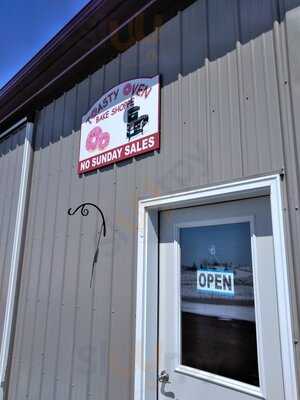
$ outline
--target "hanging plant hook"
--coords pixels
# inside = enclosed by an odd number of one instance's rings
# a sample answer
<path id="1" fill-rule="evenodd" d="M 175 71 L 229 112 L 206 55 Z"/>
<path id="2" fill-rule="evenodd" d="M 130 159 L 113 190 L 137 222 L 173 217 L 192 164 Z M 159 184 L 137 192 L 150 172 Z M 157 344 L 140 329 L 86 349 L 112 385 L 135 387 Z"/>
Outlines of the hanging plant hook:
<path id="1" fill-rule="evenodd" d="M 80 210 L 82 216 L 88 216 L 90 211 L 89 211 L 88 207 L 91 206 L 97 209 L 101 216 L 102 220 L 101 228 L 100 228 L 98 237 L 97 244 L 93 260 L 91 275 L 90 283 L 90 287 L 92 287 L 92 283 L 94 274 L 95 266 L 97 262 L 99 253 L 99 247 L 102 235 L 102 233 L 104 238 L 106 235 L 106 224 L 104 215 L 101 209 L 96 205 L 88 202 L 89 203 L 84 203 L 80 205 L 74 210 L 71 208 L 68 209 L 68 215 L 71 216 L 75 215 L 75 214 Z"/>

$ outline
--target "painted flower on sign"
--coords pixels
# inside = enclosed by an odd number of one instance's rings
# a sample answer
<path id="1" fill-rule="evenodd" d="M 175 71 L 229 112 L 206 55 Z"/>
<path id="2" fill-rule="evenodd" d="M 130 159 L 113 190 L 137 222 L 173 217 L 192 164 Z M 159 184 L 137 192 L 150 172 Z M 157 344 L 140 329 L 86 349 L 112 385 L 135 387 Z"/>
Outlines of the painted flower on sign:
<path id="1" fill-rule="evenodd" d="M 124 84 L 123 90 L 123 94 L 126 96 L 130 95 L 132 91 L 132 85 L 128 82 L 125 86 Z"/>
<path id="2" fill-rule="evenodd" d="M 107 132 L 102 132 L 99 136 L 98 147 L 100 150 L 104 150 L 109 144 L 110 140 L 110 134 Z"/>
<path id="3" fill-rule="evenodd" d="M 86 141 L 86 150 L 90 152 L 93 152 L 98 149 L 98 150 L 102 151 L 109 145 L 110 139 L 110 134 L 107 132 L 103 132 L 101 128 L 99 127 L 95 127 L 88 133 Z"/>
<path id="4" fill-rule="evenodd" d="M 86 141 L 86 147 L 87 151 L 92 152 L 96 150 L 98 145 L 99 137 L 102 132 L 102 129 L 99 127 L 95 127 L 88 133 Z"/>

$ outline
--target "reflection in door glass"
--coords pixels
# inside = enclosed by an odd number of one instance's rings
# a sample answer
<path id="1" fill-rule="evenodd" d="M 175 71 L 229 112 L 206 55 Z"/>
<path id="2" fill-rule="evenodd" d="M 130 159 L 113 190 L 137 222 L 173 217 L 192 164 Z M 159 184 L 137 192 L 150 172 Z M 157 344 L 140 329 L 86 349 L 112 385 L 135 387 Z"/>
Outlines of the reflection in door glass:
<path id="1" fill-rule="evenodd" d="M 250 223 L 246 222 L 209 226 L 180 228 L 181 262 L 181 322 L 182 348 L 181 361 L 184 365 L 254 385 L 259 387 L 254 299 L 252 262 L 251 253 Z"/>

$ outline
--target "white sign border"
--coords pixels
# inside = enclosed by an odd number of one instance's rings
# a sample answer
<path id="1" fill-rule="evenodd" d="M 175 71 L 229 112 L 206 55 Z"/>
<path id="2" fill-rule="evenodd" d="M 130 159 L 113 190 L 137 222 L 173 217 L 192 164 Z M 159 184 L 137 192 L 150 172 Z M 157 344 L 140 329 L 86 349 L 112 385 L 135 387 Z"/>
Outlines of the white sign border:
<path id="1" fill-rule="evenodd" d="M 77 171 L 78 175 L 80 175 L 104 168 L 104 167 L 118 163 L 122 161 L 137 157 L 139 155 L 154 151 L 159 151 L 161 142 L 160 138 L 161 136 L 161 74 L 156 74 L 152 76 L 144 76 L 132 78 L 121 82 L 113 86 L 107 90 L 103 94 L 89 109 L 83 116 L 82 119 L 80 133 L 80 138 L 78 154 L 77 163 Z M 96 155 L 86 159 L 80 160 L 81 155 L 82 137 L 82 126 L 89 113 L 91 113 L 94 108 L 96 108 L 100 101 L 104 98 L 115 89 L 129 82 L 141 80 L 153 80 L 157 78 L 158 91 L 157 112 L 157 132 L 153 133 L 152 136 L 155 136 L 155 145 L 151 148 L 126 157 L 103 164 L 104 165 L 89 168 L 83 171 L 80 170 L 80 163 L 88 160 L 94 157 L 97 157 L 102 154 L 105 154 L 106 152 Z M 130 144 L 140 141 L 143 137 L 130 141 Z M 109 152 L 113 151 L 117 148 L 113 148 L 107 151 Z M 110 108 L 105 108 L 102 112 L 109 109 Z M 151 134 L 147 135 L 151 137 Z"/>

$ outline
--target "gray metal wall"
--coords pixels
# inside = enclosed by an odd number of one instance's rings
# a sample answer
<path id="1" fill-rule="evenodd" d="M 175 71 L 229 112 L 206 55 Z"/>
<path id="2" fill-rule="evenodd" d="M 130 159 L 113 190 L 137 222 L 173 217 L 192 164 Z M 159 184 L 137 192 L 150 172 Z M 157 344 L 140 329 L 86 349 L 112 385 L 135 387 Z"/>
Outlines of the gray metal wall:
<path id="1" fill-rule="evenodd" d="M 19 193 L 19 189 L 22 166 L 23 147 L 25 136 L 25 128 L 20 128 L 9 136 L 0 140 L 0 229 L 0 339 L 1 341 L 3 331 L 7 291 L 11 264 L 11 259 L 15 226 Z"/>
<path id="2" fill-rule="evenodd" d="M 32 182 L 16 331 L 10 377 L 9 400 L 84 399 L 129 400 L 133 398 L 133 374 L 134 352 L 137 205 L 139 198 L 235 179 L 285 170 L 287 175 L 283 183 L 285 196 L 287 241 L 291 276 L 298 302 L 300 293 L 299 240 L 300 223 L 299 218 L 299 96 L 300 62 L 298 53 L 300 16 L 296 1 L 290 3 L 277 0 L 199 0 L 107 65 L 50 104 L 39 113 L 36 125 L 36 138 Z M 158 73 L 162 75 L 161 131 L 161 151 L 139 157 L 79 178 L 76 171 L 79 147 L 81 117 L 103 92 L 123 80 L 139 76 L 150 76 Z M 97 215 L 67 217 L 67 209 L 84 201 L 95 202 L 103 209 L 107 220 L 108 234 L 102 246 L 93 289 L 88 288 L 96 236 Z M 298 311 L 294 301 L 295 335 L 298 336 Z"/>

